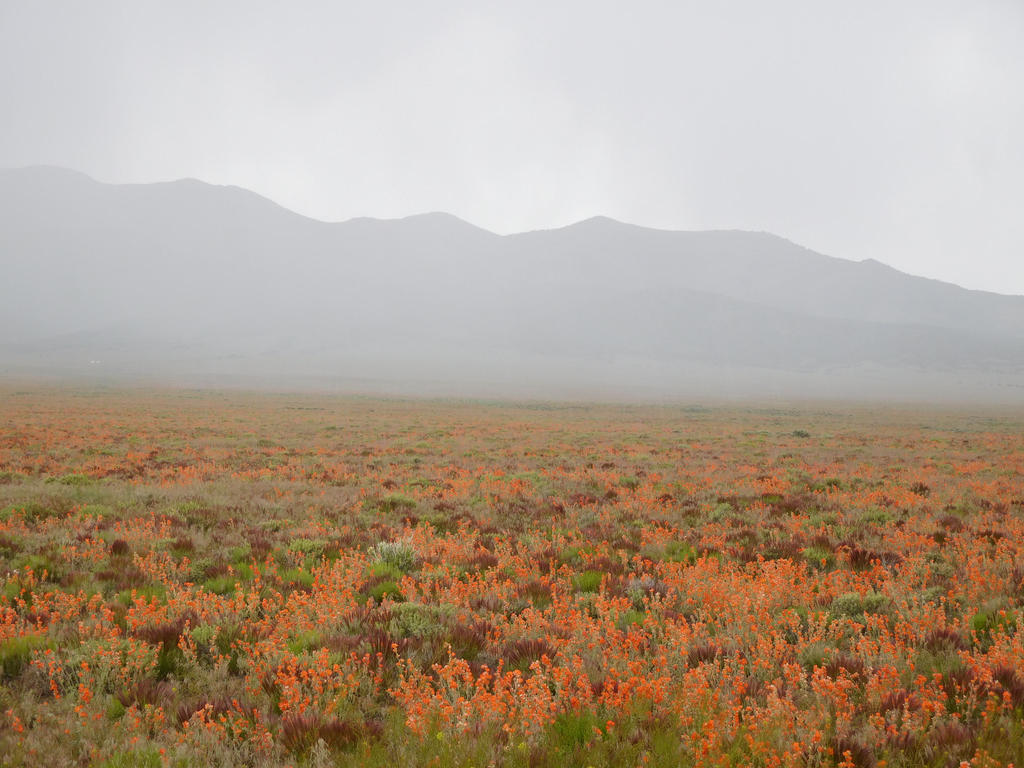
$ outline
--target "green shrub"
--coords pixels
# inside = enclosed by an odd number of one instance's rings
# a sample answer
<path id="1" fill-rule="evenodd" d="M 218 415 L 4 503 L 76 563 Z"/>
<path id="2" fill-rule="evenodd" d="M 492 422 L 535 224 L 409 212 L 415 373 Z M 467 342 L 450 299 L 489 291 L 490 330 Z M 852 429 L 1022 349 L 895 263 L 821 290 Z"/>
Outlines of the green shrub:
<path id="1" fill-rule="evenodd" d="M 137 600 L 151 600 L 155 598 L 159 601 L 163 601 L 166 597 L 166 587 L 162 584 L 150 584 L 134 589 L 126 589 L 118 594 L 117 599 L 121 604 L 127 607 L 131 606 Z"/>
<path id="2" fill-rule="evenodd" d="M 416 506 L 416 500 L 403 494 L 393 493 L 384 496 L 376 500 L 372 506 L 382 512 L 393 512 L 400 509 L 408 509 Z"/>
<path id="3" fill-rule="evenodd" d="M 682 541 L 670 541 L 665 546 L 665 560 L 671 562 L 679 562 L 689 564 L 695 563 L 697 558 L 697 554 L 694 548 L 688 542 Z"/>
<path id="4" fill-rule="evenodd" d="M 600 571 L 588 570 L 577 574 L 573 578 L 573 586 L 577 592 L 598 592 L 604 574 Z"/>
<path id="5" fill-rule="evenodd" d="M 415 551 L 410 544 L 400 541 L 393 542 L 380 542 L 372 549 L 371 553 L 377 563 L 390 566 L 405 574 L 414 569 L 417 559 Z"/>
<path id="6" fill-rule="evenodd" d="M 594 737 L 594 729 L 597 725 L 597 721 L 594 715 L 588 711 L 578 713 L 566 712 L 559 715 L 551 725 L 551 733 L 556 751 L 572 753 L 583 746 Z"/>
<path id="7" fill-rule="evenodd" d="M 844 617 L 861 618 L 866 614 L 876 614 L 884 611 L 889 601 L 883 594 L 871 591 L 863 596 L 855 592 L 845 593 L 834 598 L 829 611 L 834 618 Z"/>
<path id="8" fill-rule="evenodd" d="M 45 648 L 48 644 L 44 637 L 36 635 L 27 635 L 10 638 L 0 643 L 0 675 L 5 679 L 11 679 L 17 677 L 30 660 L 34 650 Z"/>
<path id="9" fill-rule="evenodd" d="M 220 595 L 224 595 L 234 592 L 237 579 L 234 575 L 227 574 L 208 579 L 202 584 L 207 591 Z"/>
<path id="10" fill-rule="evenodd" d="M 196 645 L 202 648 L 208 649 L 211 647 L 218 630 L 215 626 L 203 624 L 193 628 L 191 631 L 191 636 Z"/>
<path id="11" fill-rule="evenodd" d="M 863 598 L 863 612 L 866 614 L 874 614 L 883 613 L 887 608 L 889 604 L 889 599 L 883 594 L 873 591 L 869 591 Z"/>
<path id="12" fill-rule="evenodd" d="M 290 568 L 279 571 L 278 575 L 282 582 L 307 588 L 312 588 L 314 581 L 314 577 L 311 572 L 298 568 Z"/>
<path id="13" fill-rule="evenodd" d="M 371 566 L 370 571 L 371 576 L 378 579 L 390 580 L 395 581 L 399 581 L 403 575 L 403 571 L 390 563 L 382 562 L 377 562 Z"/>
<path id="14" fill-rule="evenodd" d="M 835 555 L 832 550 L 817 546 L 807 547 L 803 552 L 803 555 L 808 564 L 812 567 L 824 570 L 831 568 L 834 564 L 835 560 Z"/>
<path id="15" fill-rule="evenodd" d="M 829 646 L 824 643 L 819 641 L 811 644 L 800 650 L 797 655 L 797 662 L 810 673 L 815 667 L 824 667 L 829 654 Z"/>
<path id="16" fill-rule="evenodd" d="M 90 485 L 94 482 L 93 478 L 83 474 L 72 473 L 61 476 L 57 481 L 62 485 L 74 487 L 82 487 Z"/>
<path id="17" fill-rule="evenodd" d="M 24 519 L 26 523 L 30 523 L 49 518 L 57 514 L 57 513 L 46 506 L 37 502 L 32 502 L 15 506 L 9 506 L 0 511 L 0 520 L 6 520 L 15 515 L 19 515 Z"/>
<path id="18" fill-rule="evenodd" d="M 403 598 L 400 588 L 395 581 L 386 581 L 373 586 L 369 591 L 368 596 L 373 598 L 378 603 L 382 602 L 386 597 L 397 602 L 402 600 Z"/>
<path id="19" fill-rule="evenodd" d="M 321 539 L 297 538 L 291 541 L 288 546 L 288 550 L 306 555 L 310 555 L 321 556 L 326 546 L 326 541 Z"/>
<path id="20" fill-rule="evenodd" d="M 298 655 L 305 651 L 323 647 L 323 635 L 319 631 L 313 630 L 308 630 L 296 634 L 287 644 L 288 649 L 294 654 Z"/>
<path id="21" fill-rule="evenodd" d="M 392 618 L 389 624 L 389 632 L 394 636 L 420 639 L 441 634 L 445 629 L 448 617 L 445 611 L 438 607 L 412 603 L 404 603 L 396 606 L 392 609 Z"/>
<path id="22" fill-rule="evenodd" d="M 560 562 L 568 564 L 576 564 L 581 563 L 585 554 L 593 554 L 594 550 L 592 546 L 568 546 L 559 553 L 559 558 Z"/>
<path id="23" fill-rule="evenodd" d="M 99 504 L 87 504 L 79 510 L 80 517 L 95 517 L 101 519 L 111 518 L 117 515 L 109 506 Z"/>
<path id="24" fill-rule="evenodd" d="M 1001 600 L 993 600 L 985 604 L 980 611 L 973 615 L 970 622 L 970 628 L 975 633 L 979 643 L 984 649 L 991 645 L 993 636 L 1011 632 L 1016 629 L 1017 621 L 1015 613 L 1011 610 L 1006 610 Z"/>
<path id="25" fill-rule="evenodd" d="M 116 696 L 112 696 L 107 706 L 106 713 L 108 719 L 112 721 L 117 721 L 125 714 L 126 710 L 124 705 Z"/>
<path id="26" fill-rule="evenodd" d="M 243 582 L 247 582 L 252 580 L 255 574 L 252 568 L 248 564 L 242 563 L 238 563 L 232 567 L 234 567 L 235 574 L 237 581 Z"/>
<path id="27" fill-rule="evenodd" d="M 861 597 L 858 593 L 852 592 L 840 595 L 833 599 L 830 611 L 835 616 L 855 616 L 861 613 L 862 609 Z"/>
<path id="28" fill-rule="evenodd" d="M 20 552 L 21 548 L 21 542 L 15 538 L 7 537 L 2 537 L 0 540 L 0 557 L 12 558 Z M 9 581 L 8 584 L 14 583 Z"/>
<path id="29" fill-rule="evenodd" d="M 634 609 L 629 609 L 621 615 L 616 625 L 621 631 L 633 625 L 642 625 L 646 614 L 642 611 Z"/>
<path id="30" fill-rule="evenodd" d="M 264 520 L 259 523 L 260 528 L 269 532 L 279 532 L 288 528 L 294 524 L 290 518 L 278 518 L 274 519 Z"/>
<path id="31" fill-rule="evenodd" d="M 907 677 L 912 679 L 918 675 L 923 675 L 930 680 L 936 673 L 945 676 L 953 675 L 964 670 L 964 664 L 958 653 L 954 648 L 944 650 L 921 650 L 915 655 L 912 675 L 908 672 Z"/>
<path id="32" fill-rule="evenodd" d="M 48 556 L 37 554 L 22 555 L 18 561 L 18 568 L 23 571 L 32 570 L 41 580 L 45 571 L 47 581 L 54 582 L 60 579 L 63 573 L 63 563 L 55 564 Z"/>
<path id="33" fill-rule="evenodd" d="M 163 764 L 162 758 L 157 748 L 153 747 L 146 749 L 134 749 L 129 752 L 119 752 L 113 755 L 105 762 L 101 764 L 100 768 L 162 768 Z"/>
<path id="34" fill-rule="evenodd" d="M 209 557 L 199 557 L 191 562 L 189 568 L 189 580 L 193 582 L 198 582 L 204 578 L 209 569 L 215 566 L 213 559 Z"/>

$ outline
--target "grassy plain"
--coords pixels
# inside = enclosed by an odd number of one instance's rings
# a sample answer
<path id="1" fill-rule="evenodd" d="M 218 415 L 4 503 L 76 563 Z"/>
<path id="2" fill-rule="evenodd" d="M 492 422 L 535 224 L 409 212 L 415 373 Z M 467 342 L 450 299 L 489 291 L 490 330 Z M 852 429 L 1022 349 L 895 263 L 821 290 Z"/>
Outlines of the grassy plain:
<path id="1" fill-rule="evenodd" d="M 520 404 L 206 392 L 3 387 L 0 396 L 0 765 L 204 766 L 209 765 L 547 766 L 632 765 L 893 766 L 1024 765 L 1024 412 L 974 412 L 837 405 L 740 407 Z"/>

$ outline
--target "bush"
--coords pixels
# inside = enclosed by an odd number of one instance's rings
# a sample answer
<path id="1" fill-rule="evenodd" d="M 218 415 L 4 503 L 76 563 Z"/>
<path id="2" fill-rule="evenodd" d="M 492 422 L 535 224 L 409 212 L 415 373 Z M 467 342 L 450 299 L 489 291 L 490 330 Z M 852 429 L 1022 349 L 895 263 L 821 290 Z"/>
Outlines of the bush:
<path id="1" fill-rule="evenodd" d="M 206 580 L 203 585 L 207 591 L 220 595 L 225 595 L 234 592 L 236 581 L 235 577 L 231 575 L 223 575 Z"/>
<path id="2" fill-rule="evenodd" d="M 587 711 L 579 713 L 568 712 L 560 714 L 550 726 L 550 732 L 553 738 L 555 749 L 560 752 L 572 754 L 576 750 L 582 747 L 593 738 L 594 730 L 597 725 L 597 720 L 592 713 Z"/>
<path id="3" fill-rule="evenodd" d="M 163 764 L 162 758 L 157 748 L 150 748 L 143 750 L 133 750 L 129 752 L 118 752 L 101 765 L 101 768 L 162 768 Z"/>
<path id="4" fill-rule="evenodd" d="M 326 547 L 326 541 L 320 539 L 298 538 L 291 541 L 288 546 L 288 550 L 306 555 L 321 555 Z"/>
<path id="5" fill-rule="evenodd" d="M 191 631 L 191 636 L 196 645 L 207 650 L 211 647 L 217 632 L 216 627 L 206 624 L 194 627 Z"/>
<path id="6" fill-rule="evenodd" d="M 116 514 L 110 507 L 102 504 L 88 504 L 79 509 L 79 516 L 83 518 L 88 517 L 93 517 L 102 519 L 114 517 Z"/>
<path id="7" fill-rule="evenodd" d="M 322 633 L 316 630 L 308 630 L 297 633 L 287 644 L 288 649 L 295 655 L 299 655 L 305 651 L 311 650 L 322 647 L 324 642 Z"/>
<path id="8" fill-rule="evenodd" d="M 8 639 L 0 644 L 0 678 L 9 679 L 17 677 L 30 660 L 34 650 L 41 649 L 47 646 L 46 640 L 42 637 L 37 635 L 26 635 Z"/>
<path id="9" fill-rule="evenodd" d="M 679 562 L 688 564 L 692 564 L 696 562 L 697 554 L 695 550 L 688 542 L 682 541 L 669 541 L 665 547 L 665 560 L 672 562 Z"/>
<path id="10" fill-rule="evenodd" d="M 395 493 L 386 495 L 377 500 L 373 506 L 378 510 L 384 512 L 393 512 L 400 509 L 407 508 L 411 508 L 416 506 L 416 500 L 402 494 Z"/>
<path id="11" fill-rule="evenodd" d="M 834 553 L 832 550 L 817 546 L 813 546 L 805 549 L 803 555 L 808 564 L 815 568 L 824 570 L 829 568 L 834 564 L 835 558 Z"/>
<path id="12" fill-rule="evenodd" d="M 401 601 L 403 598 L 400 587 L 395 581 L 385 581 L 374 586 L 370 589 L 368 595 L 378 603 L 382 602 L 387 597 L 394 601 Z"/>
<path id="13" fill-rule="evenodd" d="M 878 592 L 869 592 L 863 597 L 855 592 L 850 592 L 838 596 L 834 599 L 830 608 L 830 612 L 834 618 L 842 617 L 861 618 L 866 614 L 876 614 L 882 612 L 888 603 L 888 598 Z"/>
<path id="14" fill-rule="evenodd" d="M 634 609 L 629 609 L 621 615 L 616 625 L 621 631 L 633 625 L 642 625 L 646 614 L 642 611 Z"/>
<path id="15" fill-rule="evenodd" d="M 603 573 L 599 571 L 588 570 L 580 573 L 573 577 L 573 585 L 577 592 L 598 592 L 603 577 Z"/>
<path id="16" fill-rule="evenodd" d="M 279 571 L 278 575 L 283 583 L 297 586 L 305 588 L 312 588 L 314 581 L 314 577 L 311 572 L 298 568 L 292 568 Z"/>
<path id="17" fill-rule="evenodd" d="M 443 611 L 436 607 L 410 603 L 394 606 L 388 629 L 390 634 L 397 637 L 422 639 L 428 637 L 438 635 L 443 632 L 447 618 Z"/>
<path id="18" fill-rule="evenodd" d="M 372 549 L 372 553 L 377 563 L 390 566 L 403 573 L 413 570 L 416 564 L 417 558 L 415 551 L 409 543 L 399 541 L 397 542 L 381 542 Z"/>
<path id="19" fill-rule="evenodd" d="M 829 654 L 829 647 L 824 643 L 819 641 L 806 646 L 797 653 L 797 660 L 800 665 L 809 672 L 816 667 L 824 667 Z"/>
<path id="20" fill-rule="evenodd" d="M 76 487 L 82 487 L 90 485 L 94 482 L 92 477 L 82 474 L 67 474 L 60 477 L 57 482 L 58 482 L 62 485 Z"/>

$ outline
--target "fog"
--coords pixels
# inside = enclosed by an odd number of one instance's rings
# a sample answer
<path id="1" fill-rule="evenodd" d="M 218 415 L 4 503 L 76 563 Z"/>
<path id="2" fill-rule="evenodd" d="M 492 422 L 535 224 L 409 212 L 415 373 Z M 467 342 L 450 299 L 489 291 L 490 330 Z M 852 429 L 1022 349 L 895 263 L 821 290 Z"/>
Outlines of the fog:
<path id="1" fill-rule="evenodd" d="M 820 254 L 770 233 L 729 230 L 697 232 L 654 230 L 597 216 L 562 228 L 500 236 L 443 212 L 392 220 L 362 218 L 334 224 L 305 218 L 247 190 L 190 180 L 150 185 L 107 185 L 67 169 L 36 167 L 0 172 L 0 248 L 8 257 L 0 299 L 0 373 L 187 385 L 251 385 L 413 393 L 563 397 L 787 396 L 1019 401 L 1024 383 L 1024 298 L 970 290 L 898 271 L 873 260 L 856 262 Z"/>
<path id="2" fill-rule="evenodd" d="M 798 2 L 546 3 L 125 3 L 2 3 L 0 13 L 0 376 L 100 381 L 550 397 L 844 397 L 1019 402 L 1024 391 L 1024 78 L 1024 5 L 1015 0 L 824 3 Z"/>
<path id="3" fill-rule="evenodd" d="M 299 213 L 330 222 L 364 215 L 391 219 L 441 209 L 499 234 L 563 226 L 597 215 L 667 230 L 736 229 L 771 232 L 824 253 L 857 261 L 872 258 L 910 273 L 1003 293 L 1024 294 L 1024 48 L 1024 3 L 1014 0 L 819 3 L 802 0 L 701 2 L 436 3 L 60 2 L 0 3 L 0 168 L 42 164 L 74 168 L 105 182 L 155 182 L 189 177 L 252 189 Z"/>

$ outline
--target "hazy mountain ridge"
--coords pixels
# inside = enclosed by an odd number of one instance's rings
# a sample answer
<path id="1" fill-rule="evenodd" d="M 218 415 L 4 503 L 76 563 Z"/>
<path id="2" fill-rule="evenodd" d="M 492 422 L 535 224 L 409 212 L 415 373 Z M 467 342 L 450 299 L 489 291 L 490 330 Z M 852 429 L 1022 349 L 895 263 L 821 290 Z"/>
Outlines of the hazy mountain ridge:
<path id="1" fill-rule="evenodd" d="M 458 377 L 484 359 L 503 378 L 542 379 L 544 361 L 577 361 L 588 378 L 618 364 L 623 382 L 631 379 L 621 360 L 640 360 L 684 374 L 688 365 L 715 370 L 763 369 L 798 374 L 870 367 L 970 375 L 973 380 L 1024 373 L 1024 298 L 976 291 L 905 274 L 872 260 L 856 262 L 821 255 L 772 234 L 738 231 L 682 232 L 648 229 L 599 216 L 564 228 L 499 236 L 443 212 L 390 220 L 363 218 L 329 224 L 304 217 L 250 191 L 189 180 L 146 185 L 107 185 L 63 168 L 0 170 L 0 253 L 6 278 L 0 288 L 0 369 L 88 370 L 89 360 L 101 359 L 110 371 L 161 374 L 166 360 L 180 373 L 239 362 L 238 371 L 349 376 L 373 375 L 372 366 L 398 374 Z"/>

